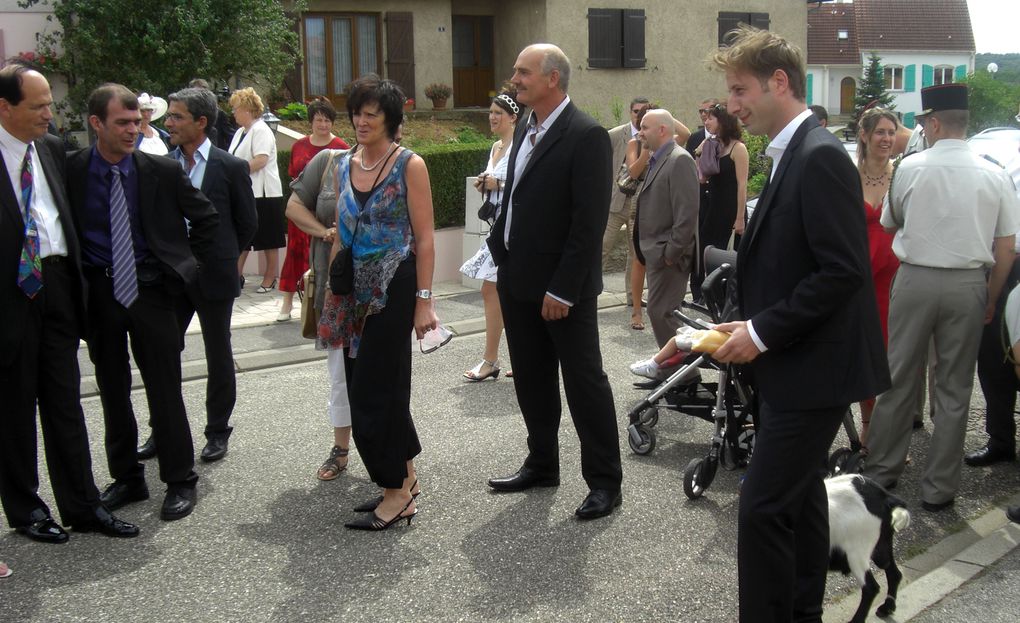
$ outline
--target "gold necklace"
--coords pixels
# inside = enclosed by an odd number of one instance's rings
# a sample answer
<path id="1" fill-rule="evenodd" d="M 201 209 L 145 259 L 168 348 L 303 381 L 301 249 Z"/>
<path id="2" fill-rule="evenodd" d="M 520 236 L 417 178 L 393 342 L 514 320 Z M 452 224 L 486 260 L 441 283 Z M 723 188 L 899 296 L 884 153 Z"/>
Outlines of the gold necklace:
<path id="1" fill-rule="evenodd" d="M 376 163 L 369 167 L 364 166 L 365 149 L 363 148 L 361 152 L 361 160 L 359 161 L 359 165 L 362 170 L 368 172 L 377 168 L 382 162 L 388 158 L 390 154 L 394 151 L 397 145 L 391 142 L 390 146 L 385 153 Z"/>

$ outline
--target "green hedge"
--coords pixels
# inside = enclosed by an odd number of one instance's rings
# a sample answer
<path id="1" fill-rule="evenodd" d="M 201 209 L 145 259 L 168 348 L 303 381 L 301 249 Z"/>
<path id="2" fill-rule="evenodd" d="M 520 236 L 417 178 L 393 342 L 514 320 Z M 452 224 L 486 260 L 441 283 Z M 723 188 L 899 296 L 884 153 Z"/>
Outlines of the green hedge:
<path id="1" fill-rule="evenodd" d="M 415 150 L 424 160 L 428 169 L 431 183 L 434 212 L 434 221 L 436 229 L 464 225 L 465 193 L 465 178 L 476 175 L 486 168 L 491 143 L 478 143 L 476 144 L 441 144 L 421 147 Z M 285 189 L 289 187 L 290 178 L 287 172 L 290 160 L 290 151 L 278 151 L 278 165 L 281 180 Z"/>

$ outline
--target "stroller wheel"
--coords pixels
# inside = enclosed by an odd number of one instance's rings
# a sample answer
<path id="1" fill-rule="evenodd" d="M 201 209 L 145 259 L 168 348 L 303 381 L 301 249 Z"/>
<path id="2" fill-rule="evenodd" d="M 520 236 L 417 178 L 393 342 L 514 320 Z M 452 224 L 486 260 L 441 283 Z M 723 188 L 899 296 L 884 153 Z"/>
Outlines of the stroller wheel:
<path id="1" fill-rule="evenodd" d="M 635 454 L 642 455 L 646 455 L 650 453 L 654 450 L 656 443 L 656 434 L 654 430 L 643 425 L 638 425 L 629 427 L 628 441 L 630 448 Z"/>
<path id="2" fill-rule="evenodd" d="M 657 408 L 653 407 L 649 407 L 640 414 L 640 420 L 641 424 L 647 427 L 652 428 L 656 426 L 659 419 L 659 413 Z"/>
<path id="3" fill-rule="evenodd" d="M 843 447 L 838 449 L 831 454 L 828 463 L 828 468 L 830 475 L 837 476 L 844 473 L 848 473 L 847 467 L 849 462 L 853 458 L 853 465 L 855 466 L 859 463 L 859 459 L 851 449 Z"/>
<path id="4" fill-rule="evenodd" d="M 715 464 L 707 459 L 693 459 L 688 465 L 684 473 L 683 489 L 685 494 L 689 499 L 693 500 L 701 497 L 714 478 L 715 472 Z"/>

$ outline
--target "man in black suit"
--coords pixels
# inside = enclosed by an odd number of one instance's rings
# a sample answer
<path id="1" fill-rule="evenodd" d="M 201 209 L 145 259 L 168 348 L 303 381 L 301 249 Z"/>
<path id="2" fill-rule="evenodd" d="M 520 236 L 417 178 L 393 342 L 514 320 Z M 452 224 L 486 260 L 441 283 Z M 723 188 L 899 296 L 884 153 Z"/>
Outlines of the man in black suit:
<path id="1" fill-rule="evenodd" d="M 93 476 L 88 436 L 80 403 L 80 375 L 76 353 L 85 325 L 80 253 L 64 185 L 65 154 L 60 140 L 47 134 L 52 96 L 46 77 L 22 65 L 10 64 L 0 70 L 0 253 L 0 392 L 5 404 L 0 410 L 0 496 L 10 527 L 34 540 L 51 543 L 65 543 L 69 536 L 52 518 L 49 509 L 38 495 L 36 406 L 40 417 L 50 478 L 61 521 L 79 531 L 95 530 L 110 536 L 131 537 L 138 535 L 138 527 L 118 520 L 101 505 Z"/>
<path id="2" fill-rule="evenodd" d="M 510 159 L 501 212 L 487 241 L 498 269 L 498 287 L 511 359 L 515 370 L 514 385 L 528 432 L 529 454 L 520 470 L 510 477 L 489 479 L 489 486 L 500 491 L 518 491 L 537 486 L 559 485 L 558 431 L 561 415 L 558 369 L 562 371 L 569 410 L 581 442 L 582 473 L 591 491 L 575 512 L 580 519 L 592 519 L 610 514 L 621 502 L 622 473 L 614 403 L 607 377 L 602 369 L 595 300 L 602 289 L 601 242 L 608 217 L 612 177 L 611 145 L 607 131 L 571 103 L 567 93 L 571 62 L 556 45 L 540 44 L 527 47 L 518 57 L 511 82 L 516 86 L 518 101 L 533 109 L 527 122 L 518 124 Z"/>
<path id="3" fill-rule="evenodd" d="M 87 341 L 94 365 L 106 422 L 106 452 L 113 483 L 104 490 L 100 498 L 110 509 L 149 497 L 142 464 L 137 461 L 137 424 L 131 403 L 131 378 L 127 347 L 129 335 L 133 354 L 143 380 L 157 448 L 161 480 L 168 486 L 161 512 L 163 520 L 181 519 L 192 512 L 196 497 L 192 438 L 181 391 L 180 341 L 174 301 L 198 275 L 197 255 L 204 260 L 213 256 L 219 218 L 212 204 L 195 188 L 176 161 L 135 151 L 140 118 L 137 97 L 120 84 L 106 84 L 94 90 L 88 101 L 89 122 L 98 137 L 95 146 L 68 155 L 68 188 L 81 246 L 88 291 L 86 302 L 90 320 Z"/>
<path id="4" fill-rule="evenodd" d="M 195 187 L 212 202 L 219 215 L 214 254 L 202 265 L 196 282 L 188 285 L 185 296 L 177 298 L 177 315 L 183 351 L 185 332 L 196 311 L 201 323 L 207 366 L 206 410 L 207 420 L 205 431 L 207 442 L 200 455 L 204 462 L 216 461 L 226 456 L 231 430 L 229 421 L 236 399 L 236 380 L 231 342 L 230 323 L 234 300 L 240 293 L 237 265 L 240 248 L 247 248 L 258 226 L 255 204 L 246 162 L 213 145 L 206 133 L 218 110 L 214 93 L 204 88 L 187 88 L 170 95 L 166 125 L 172 144 L 179 148 L 169 155 L 179 161 Z M 140 460 L 155 457 L 155 437 L 150 437 L 138 452 Z"/>
<path id="5" fill-rule="evenodd" d="M 732 335 L 714 355 L 719 362 L 749 363 L 761 403 L 754 456 L 742 487 L 739 513 L 738 566 L 741 621 L 821 621 L 828 556 L 827 498 L 823 480 L 828 449 L 850 404 L 888 389 L 889 376 L 871 277 L 861 184 L 856 169 L 838 140 L 820 126 L 805 104 L 805 72 L 802 52 L 774 33 L 743 27 L 730 47 L 718 50 L 712 60 L 726 75 L 729 111 L 739 117 L 750 133 L 769 135 L 773 170 L 738 250 L 737 285 L 743 322 L 722 323 L 718 328 Z"/>

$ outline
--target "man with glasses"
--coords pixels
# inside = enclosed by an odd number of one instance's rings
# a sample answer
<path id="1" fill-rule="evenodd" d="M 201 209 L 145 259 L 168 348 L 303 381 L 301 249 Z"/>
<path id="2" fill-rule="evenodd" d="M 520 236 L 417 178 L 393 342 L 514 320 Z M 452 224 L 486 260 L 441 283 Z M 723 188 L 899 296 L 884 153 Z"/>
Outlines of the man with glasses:
<path id="1" fill-rule="evenodd" d="M 630 102 L 630 121 L 608 130 L 612 148 L 613 175 L 618 176 L 620 165 L 624 162 L 629 141 L 637 137 L 638 129 L 638 118 L 641 112 L 650 105 L 648 98 L 639 95 Z M 621 230 L 629 221 L 629 212 L 628 197 L 614 184 L 610 204 L 609 219 L 602 239 L 602 269 L 605 270 L 609 255 L 616 243 Z M 633 304 L 630 286 L 632 265 L 634 257 L 633 241 L 628 242 L 628 255 L 625 272 L 625 286 L 627 293 L 627 305 Z"/>

